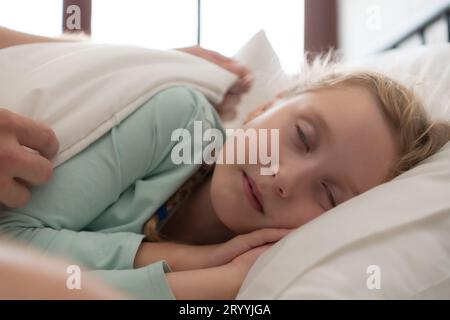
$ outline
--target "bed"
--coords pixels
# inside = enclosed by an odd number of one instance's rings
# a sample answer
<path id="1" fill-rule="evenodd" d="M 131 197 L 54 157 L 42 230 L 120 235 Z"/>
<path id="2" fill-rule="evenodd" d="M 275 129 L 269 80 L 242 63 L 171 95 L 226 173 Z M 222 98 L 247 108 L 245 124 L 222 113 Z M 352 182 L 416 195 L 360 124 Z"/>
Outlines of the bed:
<path id="1" fill-rule="evenodd" d="M 333 209 L 290 234 L 260 257 L 250 271 L 238 295 L 237 299 L 450 299 L 450 141 L 436 154 L 395 179 L 358 196 Z M 426 30 L 441 19 L 446 25 L 446 39 L 450 42 L 450 3 L 409 27 L 365 58 L 345 63 L 342 68 L 363 68 L 383 72 L 412 88 L 424 102 L 427 110 L 434 119 L 450 120 L 450 44 L 446 43 L 427 44 Z M 255 86 L 242 103 L 238 121 L 229 126 L 236 126 L 253 107 L 273 96 L 289 84 L 290 78 L 282 72 L 278 59 L 264 33 L 260 31 L 237 53 L 236 58 L 250 65 L 255 73 Z M 403 47 L 418 34 L 421 46 Z"/>
<path id="2" fill-rule="evenodd" d="M 275 245 L 256 261 L 238 294 L 238 299 L 397 299 L 430 298 L 450 299 L 450 143 L 446 143 L 440 152 L 391 182 L 381 185 L 346 202 L 300 228 Z M 408 38 L 417 34 L 426 42 L 425 29 L 439 19 L 444 19 L 449 29 L 449 5 L 405 32 L 371 56 L 344 64 L 344 68 L 368 68 L 384 72 L 413 88 L 426 103 L 427 109 L 434 118 L 450 120 L 449 92 L 450 82 L 450 45 L 446 43 L 410 48 L 401 48 Z M 230 127 L 237 126 L 253 108 L 270 99 L 291 83 L 292 77 L 283 73 L 278 59 L 264 33 L 260 31 L 234 56 L 253 69 L 255 78 L 254 87 L 241 101 L 237 120 L 226 124 Z M 211 99 L 220 100 L 225 90 L 235 79 L 212 66 L 205 67 L 198 73 L 198 59 L 184 57 L 186 77 L 183 81 L 196 84 Z M 83 124 L 78 132 L 64 132 L 67 137 L 83 138 L 85 133 L 94 130 L 102 121 L 111 120 L 108 126 L 92 132 L 99 136 L 127 115 L 122 113 L 110 118 L 88 119 L 89 110 L 96 110 L 95 105 L 85 104 L 85 114 L 76 113 L 72 120 Z M 28 101 L 42 100 L 43 115 L 50 113 L 49 104 L 63 102 L 70 106 L 64 92 L 38 90 L 31 93 Z M 161 80 L 180 83 L 179 70 L 171 70 L 165 79 L 155 79 L 154 86 L 161 86 Z M 201 80 L 214 73 L 223 85 L 217 87 Z M 0 104 L 9 105 L 7 97 L 18 92 L 5 90 Z M 157 58 L 172 63 L 175 55 L 162 56 L 157 52 L 153 52 Z M 135 95 L 147 99 L 141 92 L 150 92 L 148 87 L 139 87 Z M 65 68 L 54 68 L 59 73 L 68 73 L 73 66 L 68 64 Z M 131 106 L 136 106 L 140 103 L 132 95 L 127 103 Z M 4 84 L 15 84 L 14 78 L 4 76 Z M 80 140 L 76 152 L 87 146 L 88 142 Z M 138 54 L 138 61 L 147 61 L 147 52 L 143 58 L 133 48 L 133 53 Z M 29 115 L 40 114 L 37 109 L 29 109 Z M 56 130 L 63 130 L 64 123 L 57 122 Z M 89 50 L 100 50 L 99 54 L 103 52 L 101 47 L 90 47 Z M 50 85 L 61 85 L 56 77 Z M 61 145 L 69 149 L 73 140 Z M 70 79 L 84 84 L 84 79 Z M 124 101 L 111 96 L 113 102 Z M 27 100 L 23 100 L 23 106 L 28 105 Z M 151 75 L 150 70 L 141 70 Z M 38 53 L 33 58 L 40 58 Z"/>

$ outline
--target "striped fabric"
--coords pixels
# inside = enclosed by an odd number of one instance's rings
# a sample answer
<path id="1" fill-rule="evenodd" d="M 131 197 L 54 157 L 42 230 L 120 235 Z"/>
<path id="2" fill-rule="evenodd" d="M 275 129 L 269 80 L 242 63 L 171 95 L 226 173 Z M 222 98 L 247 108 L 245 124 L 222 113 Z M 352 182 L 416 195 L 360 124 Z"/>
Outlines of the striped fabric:
<path id="1" fill-rule="evenodd" d="M 145 241 L 156 242 L 165 241 L 169 240 L 160 233 L 161 228 L 166 221 L 180 206 L 189 196 L 192 192 L 207 176 L 213 172 L 214 164 L 209 165 L 207 164 L 203 164 L 170 198 L 158 209 L 144 225 L 144 233 L 146 236 Z"/>

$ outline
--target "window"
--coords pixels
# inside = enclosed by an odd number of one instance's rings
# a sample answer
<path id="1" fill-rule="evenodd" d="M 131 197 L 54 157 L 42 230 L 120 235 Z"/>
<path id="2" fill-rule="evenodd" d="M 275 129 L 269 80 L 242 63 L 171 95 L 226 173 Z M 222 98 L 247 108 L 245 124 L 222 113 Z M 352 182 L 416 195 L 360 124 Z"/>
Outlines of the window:
<path id="1" fill-rule="evenodd" d="M 283 67 L 288 72 L 297 72 L 302 56 L 303 48 L 304 0 L 146 0 L 92 0 L 92 37 L 94 41 L 122 44 L 131 44 L 161 49 L 195 45 L 199 37 L 202 46 L 230 56 L 234 54 L 249 38 L 259 30 L 264 29 L 275 50 L 279 56 Z M 198 12 L 200 4 L 200 33 L 198 36 Z"/>
<path id="2" fill-rule="evenodd" d="M 304 37 L 304 0 L 92 0 L 91 34 L 93 41 L 103 43 L 126 44 L 162 49 L 195 45 L 199 39 L 201 45 L 231 57 L 256 31 L 264 29 L 269 39 L 280 58 L 283 68 L 288 72 L 297 72 L 302 57 Z M 62 22 L 62 0 L 1 0 L 0 5 L 0 25 L 21 31 L 48 36 L 57 36 L 61 34 Z"/>
<path id="3" fill-rule="evenodd" d="M 197 0 L 96 0 L 92 0 L 92 37 L 93 41 L 99 42 L 136 45 L 158 49 L 164 49 L 194 45 L 197 41 Z"/>
<path id="4" fill-rule="evenodd" d="M 263 28 L 280 59 L 283 69 L 287 72 L 293 72 L 298 71 L 303 51 L 304 0 L 202 0 L 201 5 L 201 45 L 227 55 L 232 55 L 254 34 Z"/>

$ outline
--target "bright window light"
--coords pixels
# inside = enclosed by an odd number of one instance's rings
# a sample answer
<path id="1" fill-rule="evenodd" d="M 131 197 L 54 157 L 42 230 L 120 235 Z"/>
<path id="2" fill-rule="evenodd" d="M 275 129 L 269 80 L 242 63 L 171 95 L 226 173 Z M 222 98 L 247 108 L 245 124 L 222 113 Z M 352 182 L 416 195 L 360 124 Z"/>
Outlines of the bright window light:
<path id="1" fill-rule="evenodd" d="M 107 43 L 136 45 L 158 49 L 168 49 L 177 47 L 190 46 L 195 45 L 197 41 L 197 0 L 92 0 L 92 37 L 93 41 Z"/>
<path id="2" fill-rule="evenodd" d="M 201 0 L 201 45 L 226 55 L 232 55 L 253 35 L 259 30 L 264 29 L 275 50 L 279 56 L 283 67 L 288 72 L 298 71 L 302 56 L 303 48 L 304 0 Z M 92 38 L 96 42 L 137 45 L 147 47 L 162 49 L 194 45 L 197 41 L 197 0 L 92 0 Z"/>
<path id="3" fill-rule="evenodd" d="M 302 57 L 304 41 L 304 0 L 203 0 L 201 14 L 201 45 L 227 55 L 232 55 L 254 34 L 263 28 L 280 59 L 283 69 L 287 72 L 293 73 L 298 71 Z"/>
<path id="4" fill-rule="evenodd" d="M 201 0 L 201 45 L 229 56 L 233 55 L 247 40 L 259 30 L 264 29 L 269 39 L 280 58 L 283 67 L 288 73 L 297 71 L 302 57 L 304 37 L 304 0 Z M 197 41 L 197 0 L 92 0 L 92 38 L 94 42 L 135 45 L 160 49 L 165 49 L 195 45 Z M 45 36 L 57 36 L 61 34 L 62 24 L 62 0 L 0 0 L 0 26 Z"/>
<path id="5" fill-rule="evenodd" d="M 60 36 L 62 32 L 62 0 L 0 0 L 0 26 L 28 33 L 51 37 L 54 36 Z"/>

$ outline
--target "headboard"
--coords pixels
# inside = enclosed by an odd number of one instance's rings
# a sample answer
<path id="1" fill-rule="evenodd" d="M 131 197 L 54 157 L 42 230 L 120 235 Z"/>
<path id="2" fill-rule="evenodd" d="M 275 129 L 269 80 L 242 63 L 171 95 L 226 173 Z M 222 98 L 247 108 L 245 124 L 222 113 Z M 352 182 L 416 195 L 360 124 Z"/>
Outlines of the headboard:
<path id="1" fill-rule="evenodd" d="M 426 30 L 440 20 L 444 20 L 446 25 L 447 33 L 446 37 L 448 42 L 450 42 L 450 1 L 446 4 L 442 5 L 427 13 L 417 21 L 401 30 L 398 32 L 384 45 L 374 51 L 379 52 L 397 48 L 408 40 L 418 35 L 420 39 L 421 44 L 424 45 L 427 43 Z"/>

